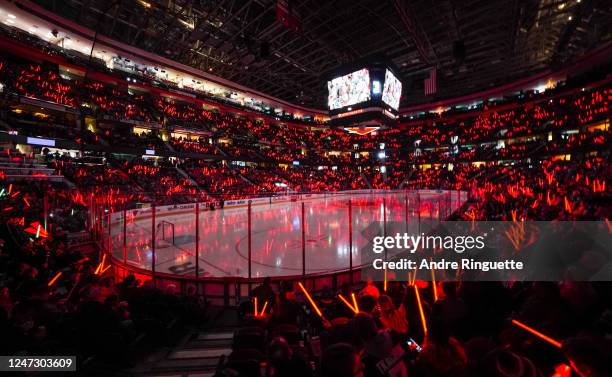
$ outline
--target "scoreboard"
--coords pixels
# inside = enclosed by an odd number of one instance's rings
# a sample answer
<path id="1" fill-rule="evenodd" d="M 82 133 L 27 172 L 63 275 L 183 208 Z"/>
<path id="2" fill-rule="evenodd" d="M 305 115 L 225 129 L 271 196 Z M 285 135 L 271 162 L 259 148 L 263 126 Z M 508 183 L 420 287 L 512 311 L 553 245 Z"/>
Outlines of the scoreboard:
<path id="1" fill-rule="evenodd" d="M 402 93 L 402 84 L 393 66 L 386 58 L 378 56 L 368 58 L 337 69 L 327 75 L 328 109 L 332 125 L 341 126 L 353 125 L 360 126 L 378 126 L 395 122 Z"/>

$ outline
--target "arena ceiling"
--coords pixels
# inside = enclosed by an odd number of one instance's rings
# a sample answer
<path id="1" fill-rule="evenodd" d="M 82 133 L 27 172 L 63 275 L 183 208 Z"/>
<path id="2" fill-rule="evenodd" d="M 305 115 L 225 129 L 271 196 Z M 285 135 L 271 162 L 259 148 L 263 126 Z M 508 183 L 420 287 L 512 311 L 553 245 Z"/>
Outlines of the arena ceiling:
<path id="1" fill-rule="evenodd" d="M 612 1 L 606 0 L 345 0 L 287 0 L 295 19 L 290 22 L 295 29 L 287 27 L 277 20 L 277 0 L 34 0 L 51 11 L 113 38 L 154 53 L 213 73 L 222 77 L 293 103 L 320 108 L 326 108 L 326 88 L 322 74 L 346 63 L 377 53 L 385 53 L 398 67 L 404 83 L 402 106 L 466 94 L 502 84 L 559 66 L 612 38 Z M 423 96 L 423 80 L 432 66 L 438 66 L 438 93 L 433 97 Z"/>

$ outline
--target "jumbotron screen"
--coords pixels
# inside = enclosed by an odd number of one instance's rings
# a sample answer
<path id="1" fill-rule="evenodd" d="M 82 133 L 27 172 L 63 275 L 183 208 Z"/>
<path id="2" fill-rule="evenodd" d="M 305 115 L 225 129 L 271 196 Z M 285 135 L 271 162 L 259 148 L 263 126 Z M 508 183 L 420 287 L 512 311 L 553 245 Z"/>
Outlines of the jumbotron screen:
<path id="1" fill-rule="evenodd" d="M 388 68 L 385 73 L 385 77 L 382 96 L 382 101 L 389 105 L 389 106 L 395 110 L 398 110 L 401 95 L 402 91 L 402 84 Z"/>
<path id="2" fill-rule="evenodd" d="M 328 105 L 330 110 L 336 110 L 348 106 L 367 101 L 371 99 L 370 78 L 369 70 L 365 68 L 346 75 L 338 77 L 328 81 Z"/>

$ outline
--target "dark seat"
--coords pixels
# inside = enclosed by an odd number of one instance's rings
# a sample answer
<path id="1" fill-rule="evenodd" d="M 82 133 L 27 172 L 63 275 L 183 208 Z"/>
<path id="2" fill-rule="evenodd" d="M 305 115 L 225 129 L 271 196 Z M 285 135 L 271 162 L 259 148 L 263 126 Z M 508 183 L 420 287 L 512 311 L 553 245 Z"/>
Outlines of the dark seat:
<path id="1" fill-rule="evenodd" d="M 274 336 L 280 336 L 284 338 L 290 345 L 297 345 L 301 339 L 300 329 L 296 325 L 290 324 L 282 324 L 275 327 L 273 331 Z"/>
<path id="2" fill-rule="evenodd" d="M 232 350 L 238 350 L 247 348 L 258 349 L 264 349 L 265 345 L 265 331 L 258 327 L 246 327 L 238 330 L 234 335 L 232 345 Z"/>
<path id="3" fill-rule="evenodd" d="M 233 351 L 229 356 L 227 362 L 224 366 L 224 368 L 228 368 L 237 372 L 242 377 L 261 377 L 261 370 L 260 363 L 265 360 L 265 355 L 257 349 L 249 348 L 244 348 Z"/>

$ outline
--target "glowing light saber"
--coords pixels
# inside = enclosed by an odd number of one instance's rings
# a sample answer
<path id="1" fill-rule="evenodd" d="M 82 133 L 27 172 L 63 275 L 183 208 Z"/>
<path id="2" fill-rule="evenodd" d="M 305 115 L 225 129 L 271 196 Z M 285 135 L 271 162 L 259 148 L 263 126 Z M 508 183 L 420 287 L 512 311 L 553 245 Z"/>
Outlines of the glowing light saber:
<path id="1" fill-rule="evenodd" d="M 338 294 L 338 296 L 343 303 L 356 314 L 358 311 L 340 294 Z"/>
<path id="2" fill-rule="evenodd" d="M 258 314 L 258 298 L 256 297 L 254 297 L 254 316 L 256 317 Z"/>
<path id="3" fill-rule="evenodd" d="M 98 265 L 96 269 L 95 274 L 98 275 L 103 268 L 105 263 L 106 255 L 107 254 L 103 254 L 103 256 L 102 260 L 99 265 Z"/>
<path id="4" fill-rule="evenodd" d="M 261 311 L 260 314 L 262 317 L 265 313 L 265 311 L 267 307 L 268 303 L 268 301 L 265 301 Z"/>
<path id="5" fill-rule="evenodd" d="M 431 270 L 432 282 L 433 294 L 434 298 L 434 302 L 438 301 L 437 282 L 436 284 L 435 273 L 435 269 L 432 268 Z"/>
<path id="6" fill-rule="evenodd" d="M 323 318 L 323 316 L 320 310 L 314 301 L 301 282 L 298 282 L 299 287 L 307 298 L 311 305 L 319 316 L 319 317 Z"/>
<path id="7" fill-rule="evenodd" d="M 422 305 L 419 291 L 418 286 L 414 285 L 415 295 L 416 295 L 417 303 L 422 324 L 424 335 L 427 335 L 427 326 L 424 311 Z"/>
<path id="8" fill-rule="evenodd" d="M 413 275 L 410 270 L 408 273 L 408 285 L 411 286 L 415 285 L 417 275 L 417 271 L 415 270 Z"/>
<path id="9" fill-rule="evenodd" d="M 512 319 L 512 323 L 531 333 L 536 336 L 544 340 L 558 348 L 561 348 L 562 346 L 561 342 L 551 338 L 532 328 L 516 320 Z"/>
<path id="10" fill-rule="evenodd" d="M 48 282 L 48 285 L 49 287 L 53 285 L 59 278 L 63 273 L 64 272 L 60 271 Z"/>
<path id="11" fill-rule="evenodd" d="M 384 292 L 387 292 L 387 270 L 385 267 L 384 272 L 384 284 L 383 288 Z"/>
<path id="12" fill-rule="evenodd" d="M 356 309 L 356 313 L 360 311 L 359 310 L 358 302 L 357 302 L 355 293 L 351 293 L 352 300 L 355 308 Z"/>

